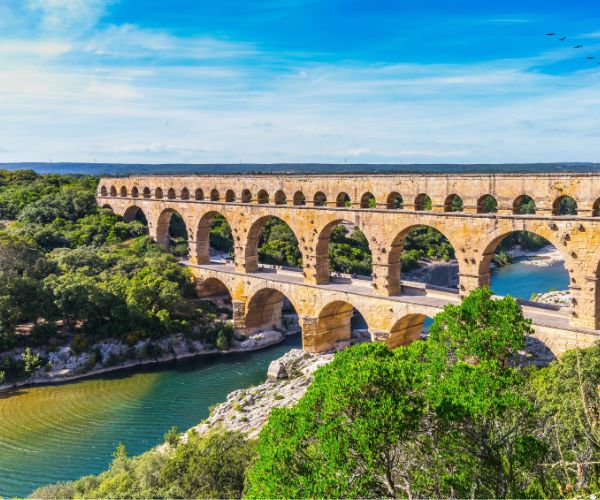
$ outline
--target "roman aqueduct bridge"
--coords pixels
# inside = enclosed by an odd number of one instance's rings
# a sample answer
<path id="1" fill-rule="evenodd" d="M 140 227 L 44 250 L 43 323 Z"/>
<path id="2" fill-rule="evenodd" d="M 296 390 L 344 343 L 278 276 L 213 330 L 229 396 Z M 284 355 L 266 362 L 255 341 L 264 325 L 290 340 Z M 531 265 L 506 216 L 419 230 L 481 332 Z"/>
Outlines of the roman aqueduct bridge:
<path id="1" fill-rule="evenodd" d="M 296 309 L 303 332 L 303 347 L 317 352 L 331 347 L 335 341 L 349 339 L 351 314 L 355 307 L 364 316 L 372 336 L 393 346 L 408 343 L 419 335 L 425 316 L 434 316 L 441 308 L 478 287 L 489 284 L 491 258 L 498 244 L 513 231 L 528 231 L 546 238 L 562 253 L 569 276 L 573 304 L 567 311 L 524 305 L 524 312 L 531 317 L 538 336 L 556 354 L 575 345 L 588 345 L 600 337 L 600 174 L 459 174 L 446 175 L 371 174 L 365 175 L 288 175 L 148 176 L 101 179 L 96 197 L 99 204 L 132 221 L 141 210 L 148 221 L 149 233 L 159 244 L 168 247 L 170 217 L 177 211 L 187 227 L 190 258 L 188 263 L 197 280 L 199 292 L 206 296 L 228 290 L 234 305 L 234 327 L 241 333 L 280 325 L 282 300 L 286 297 Z M 403 282 L 400 261 L 405 237 L 417 226 L 429 226 L 441 232 L 454 247 L 459 269 L 458 294 Z M 332 279 L 329 272 L 328 245 L 332 231 L 341 221 L 355 224 L 367 237 L 373 260 L 373 281 Z M 287 222 L 299 242 L 303 263 L 301 272 L 261 268 L 258 262 L 258 243 L 261 230 L 272 216 Z M 234 264 L 211 262 L 209 251 L 209 230 L 217 213 L 227 218 L 234 239 Z M 561 202 L 569 196 L 577 206 L 576 215 L 560 215 Z M 535 204 L 535 214 L 521 215 L 521 203 L 530 198 Z"/>

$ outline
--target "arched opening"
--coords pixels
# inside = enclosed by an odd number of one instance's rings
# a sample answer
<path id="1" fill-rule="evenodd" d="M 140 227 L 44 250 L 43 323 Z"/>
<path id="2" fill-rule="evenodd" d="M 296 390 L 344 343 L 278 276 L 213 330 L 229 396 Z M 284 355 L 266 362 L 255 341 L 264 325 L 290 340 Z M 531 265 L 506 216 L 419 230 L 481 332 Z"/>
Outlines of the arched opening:
<path id="1" fill-rule="evenodd" d="M 572 197 L 564 195 L 558 198 L 554 201 L 553 206 L 552 214 L 555 216 L 572 216 L 577 215 L 577 209 L 578 209 L 576 201 Z"/>
<path id="2" fill-rule="evenodd" d="M 350 207 L 351 205 L 351 200 L 349 195 L 345 192 L 342 192 L 337 195 L 336 200 L 336 207 Z"/>
<path id="3" fill-rule="evenodd" d="M 221 199 L 220 198 L 219 191 L 216 189 L 212 189 L 210 193 L 210 201 L 217 202 Z"/>
<path id="4" fill-rule="evenodd" d="M 287 223 L 277 217 L 267 216 L 259 219 L 255 222 L 250 229 L 245 250 L 246 265 L 248 269 L 252 270 L 258 268 L 260 264 L 268 266 L 285 266 L 296 268 L 301 272 L 302 266 L 302 254 L 296 237 L 293 231 Z"/>
<path id="5" fill-rule="evenodd" d="M 108 192 L 106 187 L 102 185 L 100 190 L 101 196 L 107 196 Z"/>
<path id="6" fill-rule="evenodd" d="M 376 202 L 375 198 L 373 194 L 369 192 L 362 194 L 362 196 L 360 202 L 360 208 L 376 208 Z"/>
<path id="7" fill-rule="evenodd" d="M 127 193 L 127 188 L 124 186 L 123 185 L 120 189 L 120 196 L 123 197 L 127 197 L 128 191 Z"/>
<path id="8" fill-rule="evenodd" d="M 600 217 L 600 199 L 599 199 L 597 200 L 596 200 L 593 206 L 592 215 L 594 217 Z"/>
<path id="9" fill-rule="evenodd" d="M 287 201 L 285 193 L 281 190 L 279 190 L 275 193 L 274 200 L 276 205 L 283 205 L 287 204 Z"/>
<path id="10" fill-rule="evenodd" d="M 174 188 L 169 188 L 168 190 L 167 197 L 168 199 L 172 200 L 176 199 L 176 192 Z"/>
<path id="11" fill-rule="evenodd" d="M 513 214 L 520 215 L 524 215 L 535 214 L 536 210 L 535 202 L 530 196 L 526 195 L 521 195 L 514 200 L 513 205 Z"/>
<path id="12" fill-rule="evenodd" d="M 416 313 L 414 314 L 409 314 L 398 320 L 391 329 L 388 337 L 386 343 L 388 347 L 393 348 L 404 345 L 407 345 L 417 340 L 428 337 L 428 328 L 432 322 L 431 318 L 423 314 Z"/>
<path id="13" fill-rule="evenodd" d="M 403 199 L 401 195 L 397 192 L 393 192 L 388 195 L 386 202 L 386 205 L 387 209 L 402 209 L 403 207 Z"/>
<path id="14" fill-rule="evenodd" d="M 111 186 L 110 190 L 110 194 L 112 197 L 116 197 L 117 195 L 117 191 L 115 186 Z"/>
<path id="15" fill-rule="evenodd" d="M 463 212 L 463 201 L 461 197 L 455 194 L 450 194 L 446 199 L 444 205 L 444 212 Z"/>
<path id="16" fill-rule="evenodd" d="M 184 187 L 181 192 L 181 199 L 184 200 L 189 200 L 190 194 L 188 188 Z"/>
<path id="17" fill-rule="evenodd" d="M 189 252 L 188 239 L 188 232 L 184 221 L 181 215 L 176 211 L 172 209 L 166 209 L 160 215 L 157 224 L 157 243 L 177 257 L 187 257 Z"/>
<path id="18" fill-rule="evenodd" d="M 314 196 L 313 201 L 313 206 L 317 207 L 321 207 L 326 206 L 327 200 L 326 195 L 322 192 L 318 191 Z"/>
<path id="19" fill-rule="evenodd" d="M 297 206 L 301 206 L 306 204 L 306 199 L 304 193 L 300 191 L 297 191 L 294 195 L 293 200 L 293 204 Z"/>
<path id="20" fill-rule="evenodd" d="M 371 281 L 372 271 L 372 257 L 367 238 L 361 230 L 351 222 L 340 220 L 330 222 L 322 231 L 317 242 L 317 281 L 322 282 L 328 282 L 330 276 L 334 276 L 337 281 L 348 281 L 355 278 Z"/>
<path id="21" fill-rule="evenodd" d="M 389 293 L 393 295 L 401 292 L 401 281 L 423 283 L 427 286 L 434 286 L 454 290 L 458 288 L 459 282 L 459 264 L 455 257 L 455 250 L 449 240 L 438 229 L 425 225 L 416 225 L 407 228 L 396 236 L 388 253 L 388 279 Z M 405 282 L 402 286 L 409 287 Z"/>
<path id="22" fill-rule="evenodd" d="M 200 300 L 196 301 L 198 308 L 205 312 L 211 313 L 220 320 L 223 321 L 232 319 L 233 313 L 231 293 L 225 283 L 218 279 L 213 277 L 196 281 L 196 295 Z M 212 341 L 213 345 L 216 340 L 216 335 L 214 339 L 205 338 Z"/>
<path id="23" fill-rule="evenodd" d="M 135 198 L 137 198 L 139 195 L 139 191 L 137 187 L 135 186 L 134 186 L 131 191 L 131 196 Z"/>
<path id="24" fill-rule="evenodd" d="M 162 199 L 163 197 L 163 192 L 162 188 L 159 187 L 155 189 L 155 198 L 158 199 Z"/>
<path id="25" fill-rule="evenodd" d="M 498 209 L 498 205 L 497 200 L 492 196 L 487 194 L 480 197 L 477 202 L 477 213 L 497 213 Z"/>
<path id="26" fill-rule="evenodd" d="M 204 200 L 204 193 L 202 189 L 201 188 L 197 188 L 195 191 L 195 199 L 196 201 L 200 201 Z"/>
<path id="27" fill-rule="evenodd" d="M 136 221 L 139 222 L 148 228 L 148 222 L 145 214 L 142 209 L 134 205 L 127 208 L 124 213 L 123 220 L 128 223 Z"/>
<path id="28" fill-rule="evenodd" d="M 284 294 L 277 290 L 270 288 L 266 288 L 255 293 L 248 301 L 246 306 L 245 323 L 245 335 L 252 335 L 259 332 L 272 331 L 276 331 L 286 335 L 300 332 L 298 313 L 292 303 Z"/>
<path id="29" fill-rule="evenodd" d="M 310 352 L 323 352 L 348 346 L 355 340 L 362 341 L 369 339 L 368 326 L 363 316 L 350 303 L 343 301 L 333 301 L 322 308 L 318 315 L 318 318 L 313 332 L 303 331 L 303 348 Z"/>
<path id="30" fill-rule="evenodd" d="M 235 202 L 235 194 L 233 190 L 227 190 L 225 196 L 226 202 Z"/>
<path id="31" fill-rule="evenodd" d="M 146 187 L 144 187 L 143 190 L 143 197 L 146 198 L 150 198 L 151 196 L 151 192 L 150 188 Z"/>
<path id="32" fill-rule="evenodd" d="M 259 190 L 257 196 L 257 203 L 260 204 L 268 204 L 269 202 L 269 195 L 267 191 L 265 190 Z"/>
<path id="33" fill-rule="evenodd" d="M 114 211 L 110 204 L 103 204 L 101 208 L 105 210 L 109 210 L 114 213 Z"/>
<path id="34" fill-rule="evenodd" d="M 199 264 L 204 264 L 208 263 L 212 260 L 221 261 L 226 261 L 233 260 L 233 253 L 234 245 L 231 227 L 225 217 L 217 212 L 213 211 L 203 215 L 198 223 L 196 234 L 196 259 Z"/>
<path id="35" fill-rule="evenodd" d="M 510 295 L 516 298 L 561 306 L 570 306 L 570 296 L 569 292 L 570 278 L 560 251 L 549 241 L 541 235 L 526 231 L 515 231 L 500 236 L 490 243 L 484 253 L 484 257 L 480 265 L 480 274 L 490 273 L 490 287 L 495 294 L 502 295 Z"/>
<path id="36" fill-rule="evenodd" d="M 430 197 L 425 193 L 421 193 L 416 197 L 415 202 L 415 211 L 432 211 L 432 201 Z"/>
<path id="37" fill-rule="evenodd" d="M 252 199 L 252 195 L 250 190 L 248 189 L 244 189 L 242 192 L 242 194 L 241 199 L 242 203 L 251 203 Z"/>

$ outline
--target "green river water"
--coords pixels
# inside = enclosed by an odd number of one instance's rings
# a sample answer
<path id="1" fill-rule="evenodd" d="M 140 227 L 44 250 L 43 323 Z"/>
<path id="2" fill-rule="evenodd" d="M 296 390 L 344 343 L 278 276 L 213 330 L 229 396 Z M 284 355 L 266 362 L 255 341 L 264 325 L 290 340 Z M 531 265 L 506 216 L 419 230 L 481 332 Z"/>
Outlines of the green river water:
<path id="1" fill-rule="evenodd" d="M 173 363 L 159 367 L 138 369 L 134 372 L 119 373 L 57 386 L 31 387 L 0 395 L 0 496 L 24 496 L 40 485 L 77 478 L 83 475 L 97 473 L 105 469 L 117 444 L 123 442 L 131 455 L 138 454 L 163 441 L 163 434 L 174 424 L 184 431 L 207 416 L 211 405 L 223 401 L 230 391 L 264 382 L 267 365 L 293 347 L 301 347 L 301 336 L 297 335 L 274 347 L 251 353 L 216 356 Z M 529 298 L 530 293 L 567 288 L 569 276 L 563 266 L 540 267 L 518 263 L 492 271 L 492 287 L 497 293 Z"/>

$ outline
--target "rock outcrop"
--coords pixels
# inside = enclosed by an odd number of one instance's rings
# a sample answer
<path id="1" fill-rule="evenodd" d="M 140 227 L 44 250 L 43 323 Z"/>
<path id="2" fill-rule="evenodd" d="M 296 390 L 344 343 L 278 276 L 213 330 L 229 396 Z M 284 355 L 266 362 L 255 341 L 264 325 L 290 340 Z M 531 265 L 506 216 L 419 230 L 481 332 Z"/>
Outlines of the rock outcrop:
<path id="1" fill-rule="evenodd" d="M 253 387 L 234 391 L 229 394 L 226 401 L 213 408 L 209 417 L 204 421 L 194 428 L 198 433 L 204 433 L 218 427 L 228 430 L 232 430 L 244 432 L 250 437 L 256 437 L 266 423 L 273 408 L 291 407 L 302 398 L 313 379 L 314 373 L 318 368 L 330 362 L 333 358 L 333 354 L 313 354 L 297 349 L 293 349 L 277 360 L 273 361 L 269 367 L 268 378 L 264 383 Z"/>

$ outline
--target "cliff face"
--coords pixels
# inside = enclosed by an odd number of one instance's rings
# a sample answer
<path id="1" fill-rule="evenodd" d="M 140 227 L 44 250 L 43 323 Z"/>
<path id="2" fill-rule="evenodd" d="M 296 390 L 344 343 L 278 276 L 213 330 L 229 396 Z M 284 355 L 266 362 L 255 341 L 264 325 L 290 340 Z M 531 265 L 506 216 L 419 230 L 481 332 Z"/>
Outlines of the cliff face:
<path id="1" fill-rule="evenodd" d="M 333 358 L 333 354 L 313 354 L 297 349 L 293 349 L 277 360 L 273 361 L 269 367 L 267 381 L 259 385 L 246 389 L 237 390 L 229 394 L 226 401 L 213 408 L 210 417 L 194 428 L 198 433 L 204 433 L 216 427 L 243 432 L 252 438 L 257 437 L 260 431 L 267 421 L 272 409 L 293 406 L 302 398 L 313 379 L 313 375 L 317 368 L 330 362 Z"/>

